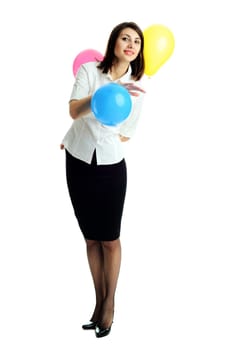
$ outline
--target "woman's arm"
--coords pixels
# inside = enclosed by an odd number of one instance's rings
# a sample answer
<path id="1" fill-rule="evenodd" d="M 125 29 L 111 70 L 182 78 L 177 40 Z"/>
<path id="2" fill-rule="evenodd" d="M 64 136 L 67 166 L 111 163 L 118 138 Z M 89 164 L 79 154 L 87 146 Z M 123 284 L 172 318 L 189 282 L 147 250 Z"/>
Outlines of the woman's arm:
<path id="1" fill-rule="evenodd" d="M 70 116 L 74 119 L 76 119 L 82 117 L 91 111 L 91 107 L 90 106 L 92 95 L 88 96 L 79 100 L 71 100 L 69 103 L 69 110 Z"/>

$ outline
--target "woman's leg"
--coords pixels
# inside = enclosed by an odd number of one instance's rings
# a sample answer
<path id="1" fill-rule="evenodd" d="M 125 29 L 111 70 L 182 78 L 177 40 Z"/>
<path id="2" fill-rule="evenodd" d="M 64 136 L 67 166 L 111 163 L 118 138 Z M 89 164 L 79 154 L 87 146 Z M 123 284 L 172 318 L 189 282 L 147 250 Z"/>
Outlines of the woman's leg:
<path id="1" fill-rule="evenodd" d="M 101 316 L 99 320 L 99 326 L 103 328 L 110 328 L 113 321 L 114 309 L 114 300 L 116 288 L 120 270 L 121 260 L 121 247 L 120 240 L 118 239 L 113 241 L 103 241 L 101 242 L 103 250 L 104 266 L 105 293 L 105 298 L 102 307 Z"/>
<path id="2" fill-rule="evenodd" d="M 94 311 L 90 321 L 95 322 L 99 320 L 101 310 L 103 301 L 105 299 L 106 289 L 105 291 L 104 269 L 104 260 L 103 251 L 102 247 L 101 242 L 93 240 L 86 240 L 87 252 L 87 254 L 89 265 L 91 272 L 94 284 L 96 297 L 96 303 Z"/>

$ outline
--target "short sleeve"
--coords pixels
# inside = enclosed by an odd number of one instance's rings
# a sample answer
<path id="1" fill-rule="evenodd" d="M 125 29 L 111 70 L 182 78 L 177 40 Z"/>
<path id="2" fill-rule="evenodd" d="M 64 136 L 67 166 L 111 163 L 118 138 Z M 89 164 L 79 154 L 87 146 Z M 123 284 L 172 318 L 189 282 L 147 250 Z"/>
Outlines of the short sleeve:
<path id="1" fill-rule="evenodd" d="M 90 94 L 90 84 L 88 72 L 87 68 L 85 65 L 81 65 L 77 73 L 75 80 L 70 98 L 70 100 L 74 100 L 75 99 L 77 100 L 87 96 Z"/>

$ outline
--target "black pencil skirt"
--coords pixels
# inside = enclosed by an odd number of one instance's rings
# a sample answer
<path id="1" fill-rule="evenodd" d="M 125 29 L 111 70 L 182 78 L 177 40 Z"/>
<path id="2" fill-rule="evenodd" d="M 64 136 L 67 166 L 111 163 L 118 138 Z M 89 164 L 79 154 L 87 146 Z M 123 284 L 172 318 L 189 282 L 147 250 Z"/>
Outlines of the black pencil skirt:
<path id="1" fill-rule="evenodd" d="M 119 238 L 127 184 L 127 173 L 126 164 L 124 159 L 120 162 L 116 164 L 106 165 L 97 165 L 95 151 L 93 156 L 92 163 L 88 164 L 74 157 L 66 150 L 66 172 L 67 184 L 72 205 L 80 228 L 85 238 L 90 240 L 105 241 L 111 241 Z"/>

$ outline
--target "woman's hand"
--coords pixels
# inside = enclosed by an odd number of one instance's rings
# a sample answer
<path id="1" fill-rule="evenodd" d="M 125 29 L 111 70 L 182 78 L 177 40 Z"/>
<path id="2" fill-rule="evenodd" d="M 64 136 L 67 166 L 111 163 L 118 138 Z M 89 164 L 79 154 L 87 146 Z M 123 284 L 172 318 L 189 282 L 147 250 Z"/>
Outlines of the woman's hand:
<path id="1" fill-rule="evenodd" d="M 135 96 L 139 96 L 141 92 L 142 93 L 145 93 L 146 91 L 140 87 L 133 83 L 121 83 L 119 80 L 119 84 L 126 88 L 128 91 L 130 95 Z"/>
<path id="2" fill-rule="evenodd" d="M 119 134 L 119 139 L 120 137 L 121 142 L 125 142 L 129 140 L 130 138 L 129 137 L 125 137 L 125 136 Z"/>

